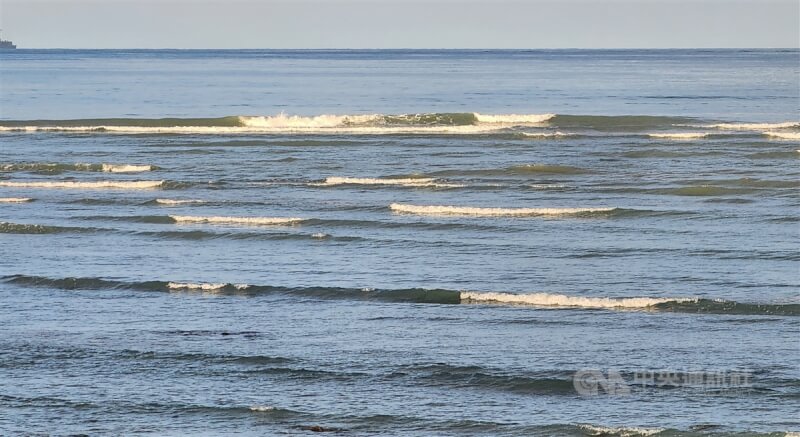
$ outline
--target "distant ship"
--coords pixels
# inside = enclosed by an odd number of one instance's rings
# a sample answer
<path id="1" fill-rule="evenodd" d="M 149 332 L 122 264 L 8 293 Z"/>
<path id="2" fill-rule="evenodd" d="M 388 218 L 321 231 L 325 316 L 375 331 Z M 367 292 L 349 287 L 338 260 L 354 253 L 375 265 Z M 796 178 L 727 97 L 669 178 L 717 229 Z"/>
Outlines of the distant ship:
<path id="1" fill-rule="evenodd" d="M 17 48 L 15 44 L 13 44 L 13 42 L 9 40 L 4 40 L 0 37 L 0 50 L 7 49 L 15 49 Z"/>

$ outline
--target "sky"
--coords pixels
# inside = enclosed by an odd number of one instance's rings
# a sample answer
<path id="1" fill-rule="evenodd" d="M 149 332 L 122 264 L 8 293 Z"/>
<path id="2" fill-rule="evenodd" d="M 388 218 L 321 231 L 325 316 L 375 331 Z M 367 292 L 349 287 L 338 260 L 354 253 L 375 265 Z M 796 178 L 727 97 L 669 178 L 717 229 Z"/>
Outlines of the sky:
<path id="1" fill-rule="evenodd" d="M 3 38 L 12 40 L 21 48 L 412 48 L 653 48 L 800 47 L 800 0 L 354 0 L 39 0 L 0 0 L 0 26 Z"/>

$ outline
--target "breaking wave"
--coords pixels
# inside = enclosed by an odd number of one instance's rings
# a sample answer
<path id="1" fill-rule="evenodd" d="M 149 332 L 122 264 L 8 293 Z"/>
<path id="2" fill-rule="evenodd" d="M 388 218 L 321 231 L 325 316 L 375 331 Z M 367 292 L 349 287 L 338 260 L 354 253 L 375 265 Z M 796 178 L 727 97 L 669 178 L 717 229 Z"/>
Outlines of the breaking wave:
<path id="1" fill-rule="evenodd" d="M 102 164 L 101 167 L 103 172 L 120 173 L 144 172 L 148 171 L 152 171 L 158 169 L 157 167 L 149 165 L 135 165 L 123 164 L 119 165 L 109 164 Z"/>
<path id="2" fill-rule="evenodd" d="M 481 302 L 515 304 L 538 306 L 551 306 L 613 309 L 618 308 L 648 308 L 658 304 L 670 302 L 684 302 L 691 301 L 691 299 L 649 298 L 645 297 L 637 298 L 614 298 L 592 297 L 580 297 L 557 294 L 542 293 L 526 294 L 496 293 L 462 292 L 461 299 L 468 302 Z"/>
<path id="3" fill-rule="evenodd" d="M 559 131 L 553 132 L 521 132 L 521 136 L 528 138 L 538 138 L 542 139 L 555 138 L 560 138 L 575 137 L 579 134 L 571 133 L 566 133 Z"/>
<path id="4" fill-rule="evenodd" d="M 239 225 L 287 225 L 306 221 L 302 218 L 288 218 L 266 217 L 242 217 L 220 216 L 187 216 L 171 215 L 168 217 L 177 223 L 193 223 L 216 224 Z"/>
<path id="5" fill-rule="evenodd" d="M 109 164 L 105 163 L 101 164 L 77 163 L 72 164 L 58 163 L 14 163 L 0 165 L 0 171 L 12 172 L 23 171 L 54 174 L 61 173 L 66 171 L 85 172 L 131 173 L 159 170 L 159 167 L 151 165 L 113 164 Z"/>
<path id="6" fill-rule="evenodd" d="M 368 114 L 335 115 L 329 114 L 307 116 L 282 114 L 272 115 L 240 115 L 215 118 L 174 118 L 152 119 L 118 118 L 63 120 L 32 120 L 0 121 L 0 132 L 85 132 L 133 134 L 225 134 L 248 133 L 279 134 L 350 134 L 359 135 L 388 134 L 441 134 L 458 135 L 508 133 L 533 138 L 554 138 L 581 135 L 572 130 L 626 133 L 653 130 L 657 131 L 689 126 L 727 130 L 768 130 L 800 127 L 799 122 L 767 123 L 705 123 L 698 119 L 686 117 L 631 115 L 572 115 L 545 113 L 523 114 L 486 114 L 474 112 L 458 113 Z M 528 132 L 520 129 L 527 127 L 554 129 L 549 132 Z M 688 139 L 678 132 L 674 134 L 665 133 L 663 138 Z M 566 133 L 555 129 L 566 129 Z"/>
<path id="7" fill-rule="evenodd" d="M 474 216 L 552 216 L 577 215 L 591 213 L 601 213 L 615 211 L 618 208 L 500 208 L 478 207 L 445 206 L 423 205 L 415 205 L 394 203 L 388 206 L 392 211 L 406 213 L 424 215 L 451 215 Z"/>
<path id="8" fill-rule="evenodd" d="M 622 427 L 609 427 L 585 424 L 577 426 L 589 436 L 618 437 L 649 437 L 663 433 L 667 430 L 663 428 Z"/>
<path id="9" fill-rule="evenodd" d="M 515 126 L 539 125 L 553 118 L 555 114 L 499 114 L 457 113 L 429 113 L 390 115 L 378 114 L 334 115 L 328 114 L 312 116 L 289 115 L 283 113 L 272 116 L 232 116 L 217 118 L 201 118 L 127 119 L 123 118 L 105 119 L 7 121 L 0 122 L 0 132 L 96 132 L 142 134 L 189 134 L 274 133 L 278 134 L 303 133 L 402 134 L 406 133 L 451 134 L 468 134 L 483 133 Z"/>
<path id="10" fill-rule="evenodd" d="M 648 134 L 649 137 L 653 138 L 670 139 L 675 140 L 679 140 L 698 139 L 705 138 L 710 134 L 706 133 L 693 133 L 685 132 L 683 133 L 652 133 Z"/>
<path id="11" fill-rule="evenodd" d="M 22 224 L 7 222 L 0 222 L 0 234 L 50 234 L 76 232 L 90 232 L 94 229 L 87 228 L 69 227 L 53 226 L 34 224 Z"/>
<path id="12" fill-rule="evenodd" d="M 149 189 L 161 187 L 166 182 L 162 180 L 160 181 L 66 181 L 26 181 L 22 182 L 6 181 L 0 181 L 0 187 L 21 188 L 38 188 L 91 189 Z"/>
<path id="13" fill-rule="evenodd" d="M 190 290 L 213 291 L 221 290 L 227 287 L 233 287 L 234 289 L 241 290 L 247 289 L 250 285 L 244 284 L 209 283 L 187 283 L 169 282 L 167 284 L 167 288 L 173 290 Z"/>
<path id="14" fill-rule="evenodd" d="M 184 199 L 166 199 L 158 198 L 153 201 L 157 204 L 171 206 L 191 204 L 202 204 L 206 202 L 202 200 Z"/>
<path id="15" fill-rule="evenodd" d="M 0 198 L 0 203 L 21 203 L 30 202 L 34 200 L 31 198 L 23 198 L 7 197 L 5 198 Z"/>
<path id="16" fill-rule="evenodd" d="M 433 178 L 365 178 L 343 177 L 328 177 L 322 182 L 308 184 L 314 186 L 327 186 L 350 185 L 384 185 L 395 186 L 418 187 L 451 188 L 455 188 L 464 187 L 464 185 L 443 182 Z"/>
<path id="17" fill-rule="evenodd" d="M 323 287 L 287 287 L 260 285 L 202 282 L 167 282 L 157 281 L 129 282 L 96 278 L 53 278 L 23 275 L 11 275 L 0 278 L 4 282 L 26 287 L 42 287 L 69 290 L 93 290 L 122 289 L 144 291 L 172 292 L 177 290 L 194 291 L 211 291 L 222 296 L 226 294 L 252 296 L 268 294 L 281 294 L 323 299 L 335 299 L 408 303 L 453 304 L 491 304 L 570 309 L 613 309 L 706 314 L 766 315 L 777 316 L 800 316 L 800 304 L 744 303 L 732 301 L 695 298 L 569 296 L 570 295 L 544 293 L 522 294 L 487 292 L 473 292 L 457 290 L 413 288 L 407 289 L 390 289 Z"/>
<path id="18" fill-rule="evenodd" d="M 557 115 L 555 114 L 517 114 L 493 115 L 474 113 L 473 114 L 478 123 L 491 123 L 514 124 L 537 124 L 549 121 Z"/>
<path id="19" fill-rule="evenodd" d="M 796 128 L 800 126 L 800 122 L 788 121 L 790 122 L 768 123 L 723 123 L 713 124 L 707 127 L 728 130 L 753 130 L 776 129 Z"/>
<path id="20" fill-rule="evenodd" d="M 793 140 L 800 140 L 800 132 L 781 132 L 769 131 L 763 133 L 765 136 L 773 138 Z"/>

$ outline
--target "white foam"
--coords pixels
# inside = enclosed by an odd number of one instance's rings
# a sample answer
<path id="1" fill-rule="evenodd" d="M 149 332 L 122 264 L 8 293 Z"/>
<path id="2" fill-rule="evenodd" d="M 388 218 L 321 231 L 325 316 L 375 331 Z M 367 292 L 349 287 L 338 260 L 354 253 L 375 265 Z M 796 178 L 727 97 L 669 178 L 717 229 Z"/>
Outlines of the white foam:
<path id="1" fill-rule="evenodd" d="M 20 203 L 29 202 L 33 200 L 32 198 L 20 198 L 9 197 L 5 198 L 0 198 L 0 203 Z"/>
<path id="2" fill-rule="evenodd" d="M 672 139 L 677 140 L 696 139 L 705 138 L 710 134 L 701 132 L 686 132 L 684 133 L 652 133 L 648 134 L 649 137 L 653 138 Z"/>
<path id="3" fill-rule="evenodd" d="M 684 302 L 695 301 L 695 299 L 675 298 L 650 298 L 646 297 L 626 298 L 584 297 L 545 293 L 521 294 L 486 292 L 461 292 L 461 301 L 476 302 L 501 303 L 523 305 L 544 306 L 582 307 L 587 308 L 646 308 L 655 305 L 668 302 Z"/>
<path id="4" fill-rule="evenodd" d="M 443 206 L 415 205 L 393 203 L 389 207 L 392 211 L 407 213 L 426 215 L 456 215 L 479 216 L 529 216 L 552 215 L 565 215 L 595 212 L 605 212 L 612 211 L 616 208 L 498 208 L 476 207 Z"/>
<path id="5" fill-rule="evenodd" d="M 710 125 L 709 127 L 720 129 L 733 130 L 752 130 L 779 129 L 800 127 L 800 122 L 792 121 L 787 122 L 773 123 L 723 123 Z"/>
<path id="6" fill-rule="evenodd" d="M 166 199 L 158 198 L 154 200 L 158 204 L 166 205 L 171 206 L 177 205 L 192 204 L 201 204 L 206 202 L 202 200 L 180 199 Z"/>
<path id="7" fill-rule="evenodd" d="M 315 233 L 311 235 L 312 238 L 319 239 L 325 239 L 329 237 L 330 237 L 330 235 L 325 233 Z"/>
<path id="8" fill-rule="evenodd" d="M 463 187 L 463 185 L 446 183 L 440 182 L 432 178 L 365 178 L 343 177 L 327 177 L 324 182 L 318 183 L 312 183 L 309 185 L 319 186 L 354 185 L 388 185 L 397 186 L 420 187 L 431 187 L 452 188 Z"/>
<path id="9" fill-rule="evenodd" d="M 259 412 L 263 412 L 274 411 L 275 409 L 276 408 L 272 406 L 256 405 L 255 406 L 251 406 L 250 409 L 252 411 Z"/>
<path id="10" fill-rule="evenodd" d="M 321 115 L 309 117 L 299 116 L 296 115 L 292 116 L 281 113 L 275 116 L 240 116 L 239 119 L 243 126 L 254 128 L 291 129 L 324 128 L 330 128 L 362 124 L 379 121 L 384 117 L 378 114 L 360 115 Z"/>
<path id="11" fill-rule="evenodd" d="M 565 133 L 558 131 L 554 132 L 522 132 L 522 136 L 533 138 L 550 138 L 565 137 L 574 136 L 577 134 L 569 133 Z"/>
<path id="12" fill-rule="evenodd" d="M 663 432 L 666 430 L 662 428 L 625 427 L 607 427 L 591 425 L 579 425 L 579 427 L 590 433 L 589 436 L 607 436 L 630 437 L 646 437 L 655 435 Z"/>
<path id="13" fill-rule="evenodd" d="M 28 181 L 24 182 L 0 181 L 0 187 L 25 188 L 55 188 L 78 189 L 147 189 L 156 188 L 162 185 L 165 181 L 94 181 L 90 182 L 72 181 Z"/>
<path id="14" fill-rule="evenodd" d="M 490 114 L 473 113 L 479 123 L 521 124 L 539 124 L 548 121 L 557 115 L 555 114 L 498 114 L 494 115 Z"/>
<path id="15" fill-rule="evenodd" d="M 502 127 L 490 125 L 470 125 L 398 126 L 369 126 L 345 125 L 328 127 L 324 126 L 281 126 L 277 127 L 263 126 L 248 126 L 182 126 L 160 127 L 130 126 L 31 126 L 19 128 L 0 127 L 0 132 L 7 131 L 42 132 L 78 132 L 87 133 L 92 132 L 126 134 L 205 134 L 209 135 L 250 133 L 255 134 L 332 134 L 375 135 L 402 134 L 428 134 L 465 135 L 487 133 L 496 131 Z"/>
<path id="16" fill-rule="evenodd" d="M 763 132 L 763 135 L 770 137 L 782 139 L 795 140 L 800 140 L 800 132 L 781 132 L 769 131 L 767 132 Z"/>
<path id="17" fill-rule="evenodd" d="M 560 189 L 564 189 L 569 187 L 568 186 L 563 184 L 533 184 L 529 185 L 529 187 L 534 189 L 541 190 Z"/>
<path id="18" fill-rule="evenodd" d="M 102 164 L 102 172 L 121 173 L 144 172 L 148 171 L 152 171 L 154 167 L 150 165 L 131 165 L 123 164 L 119 165 L 111 164 Z"/>
<path id="19" fill-rule="evenodd" d="M 554 114 L 512 114 L 498 115 L 474 114 L 477 123 L 461 125 L 439 124 L 425 125 L 426 116 L 433 116 L 437 114 L 429 114 L 389 116 L 378 114 L 335 115 L 329 114 L 313 116 L 286 115 L 282 113 L 274 116 L 238 116 L 240 126 L 124 126 L 102 125 L 70 126 L 0 126 L 0 132 L 92 132 L 134 134 L 157 134 L 161 133 L 184 134 L 234 134 L 239 133 L 290 134 L 294 133 L 313 134 L 361 134 L 366 135 L 399 134 L 477 134 L 491 132 L 515 125 L 540 124 L 555 116 Z M 394 118 L 407 120 L 405 124 L 396 124 L 386 120 Z M 420 117 L 421 123 L 414 124 L 415 117 Z M 131 171 L 147 171 L 145 170 L 127 170 Z"/>
<path id="20" fill-rule="evenodd" d="M 249 288 L 249 285 L 245 284 L 237 284 L 215 283 L 185 283 L 169 282 L 167 286 L 170 289 L 200 290 L 205 291 L 213 291 L 222 289 L 229 285 L 233 287 L 238 290 L 243 290 Z"/>
<path id="21" fill-rule="evenodd" d="M 304 221 L 306 219 L 298 218 L 255 217 L 242 217 L 220 216 L 187 216 L 169 215 L 172 219 L 179 223 L 197 223 L 220 224 L 247 225 L 286 225 Z"/>

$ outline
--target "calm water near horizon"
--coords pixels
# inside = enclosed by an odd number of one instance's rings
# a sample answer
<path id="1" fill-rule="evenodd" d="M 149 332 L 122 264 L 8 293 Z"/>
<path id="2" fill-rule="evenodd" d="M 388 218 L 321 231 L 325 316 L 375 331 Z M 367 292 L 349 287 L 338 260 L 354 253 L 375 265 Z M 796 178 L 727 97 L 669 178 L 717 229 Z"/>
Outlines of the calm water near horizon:
<path id="1" fill-rule="evenodd" d="M 333 435 L 642 436 L 797 435 L 800 425 L 800 50 L 0 50 L 0 421 L 1 435 L 300 435 L 329 430 Z"/>

